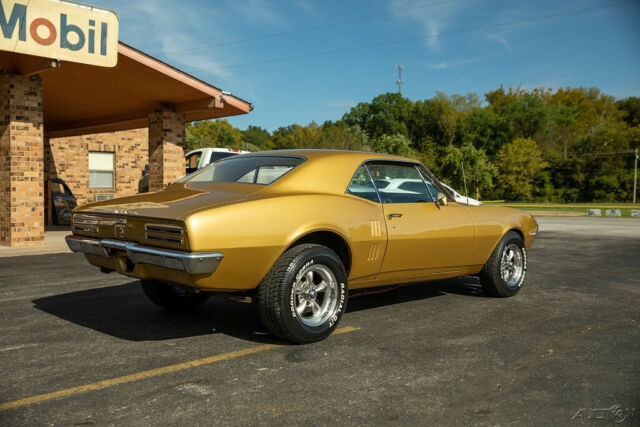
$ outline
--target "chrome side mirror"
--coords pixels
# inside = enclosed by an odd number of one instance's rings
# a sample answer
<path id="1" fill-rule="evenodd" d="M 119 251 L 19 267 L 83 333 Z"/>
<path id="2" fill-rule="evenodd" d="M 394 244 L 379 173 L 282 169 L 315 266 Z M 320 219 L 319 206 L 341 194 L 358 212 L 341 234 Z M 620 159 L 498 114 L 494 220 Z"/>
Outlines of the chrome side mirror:
<path id="1" fill-rule="evenodd" d="M 443 206 L 447 206 L 448 202 L 448 200 L 446 196 L 443 193 L 439 192 L 438 191 L 437 197 L 437 201 L 439 205 Z"/>

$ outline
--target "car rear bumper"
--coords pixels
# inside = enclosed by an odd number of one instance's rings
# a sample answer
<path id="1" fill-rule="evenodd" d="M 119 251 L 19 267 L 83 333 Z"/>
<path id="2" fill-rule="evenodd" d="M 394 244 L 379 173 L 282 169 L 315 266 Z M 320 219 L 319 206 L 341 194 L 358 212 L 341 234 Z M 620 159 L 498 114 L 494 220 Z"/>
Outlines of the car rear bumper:
<path id="1" fill-rule="evenodd" d="M 150 247 L 131 242 L 108 239 L 98 239 L 82 236 L 70 235 L 65 238 L 68 246 L 74 252 L 100 256 L 109 259 L 113 259 L 118 251 L 124 253 L 133 264 L 145 264 L 163 267 L 173 270 L 184 271 L 191 274 L 210 274 L 215 271 L 223 257 L 222 253 L 193 253 Z"/>

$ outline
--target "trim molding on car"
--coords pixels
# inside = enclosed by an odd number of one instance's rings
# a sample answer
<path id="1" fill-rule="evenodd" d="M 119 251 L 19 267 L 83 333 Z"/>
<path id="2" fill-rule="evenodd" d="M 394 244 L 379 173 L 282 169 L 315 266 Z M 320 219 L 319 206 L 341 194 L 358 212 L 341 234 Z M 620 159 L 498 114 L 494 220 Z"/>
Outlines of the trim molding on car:
<path id="1" fill-rule="evenodd" d="M 114 257 L 113 250 L 120 250 L 125 252 L 133 264 L 149 264 L 175 270 L 185 271 L 191 274 L 212 274 L 224 256 L 220 253 L 192 253 L 144 246 L 131 242 L 108 239 L 99 239 L 70 235 L 65 238 L 68 246 L 74 252 L 89 254 L 110 258 Z"/>

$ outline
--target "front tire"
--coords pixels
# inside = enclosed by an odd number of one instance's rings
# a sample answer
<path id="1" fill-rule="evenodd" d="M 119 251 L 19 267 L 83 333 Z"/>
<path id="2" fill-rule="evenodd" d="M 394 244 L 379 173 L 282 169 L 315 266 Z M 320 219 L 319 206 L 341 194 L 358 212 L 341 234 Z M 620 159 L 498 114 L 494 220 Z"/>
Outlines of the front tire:
<path id="1" fill-rule="evenodd" d="M 258 295 L 258 305 L 261 318 L 267 329 L 274 335 L 282 339 L 296 343 L 309 343 L 322 340 L 334 331 L 346 308 L 348 288 L 347 277 L 344 266 L 338 256 L 329 248 L 314 244 L 303 244 L 290 249 L 281 256 L 259 286 Z"/>
<path id="2" fill-rule="evenodd" d="M 495 248 L 480 274 L 480 281 L 485 292 L 490 295 L 496 297 L 508 297 L 513 296 L 519 292 L 525 279 L 527 268 L 527 253 L 522 239 L 520 235 L 513 231 L 509 231 Z"/>
<path id="3" fill-rule="evenodd" d="M 170 311 L 180 311 L 185 312 L 194 310 L 205 302 L 210 296 L 203 293 L 189 293 L 169 283 L 160 281 L 143 279 L 141 282 L 142 288 L 146 296 L 154 303 Z"/>

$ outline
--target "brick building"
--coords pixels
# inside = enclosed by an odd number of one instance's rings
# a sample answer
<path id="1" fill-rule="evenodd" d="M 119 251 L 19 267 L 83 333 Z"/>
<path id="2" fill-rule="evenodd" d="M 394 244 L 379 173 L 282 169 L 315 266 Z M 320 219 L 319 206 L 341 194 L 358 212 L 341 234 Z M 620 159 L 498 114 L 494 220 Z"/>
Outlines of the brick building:
<path id="1" fill-rule="evenodd" d="M 159 190 L 184 175 L 185 122 L 244 114 L 251 111 L 250 104 L 124 44 L 118 43 L 118 64 L 113 69 L 69 62 L 61 63 L 34 56 L 4 51 L 0 51 L 0 245 L 17 246 L 39 245 L 43 243 L 45 219 L 45 180 L 56 177 L 65 180 L 81 204 L 92 201 L 100 194 L 119 196 L 134 194 L 145 166 L 149 164 L 149 187 L 151 191 Z"/>
<path id="2" fill-rule="evenodd" d="M 44 179 L 57 178 L 63 179 L 73 192 L 79 205 L 94 201 L 99 197 L 118 197 L 136 194 L 138 190 L 138 183 L 144 171 L 145 166 L 149 164 L 148 128 L 125 131 L 46 139 L 44 146 Z"/>

